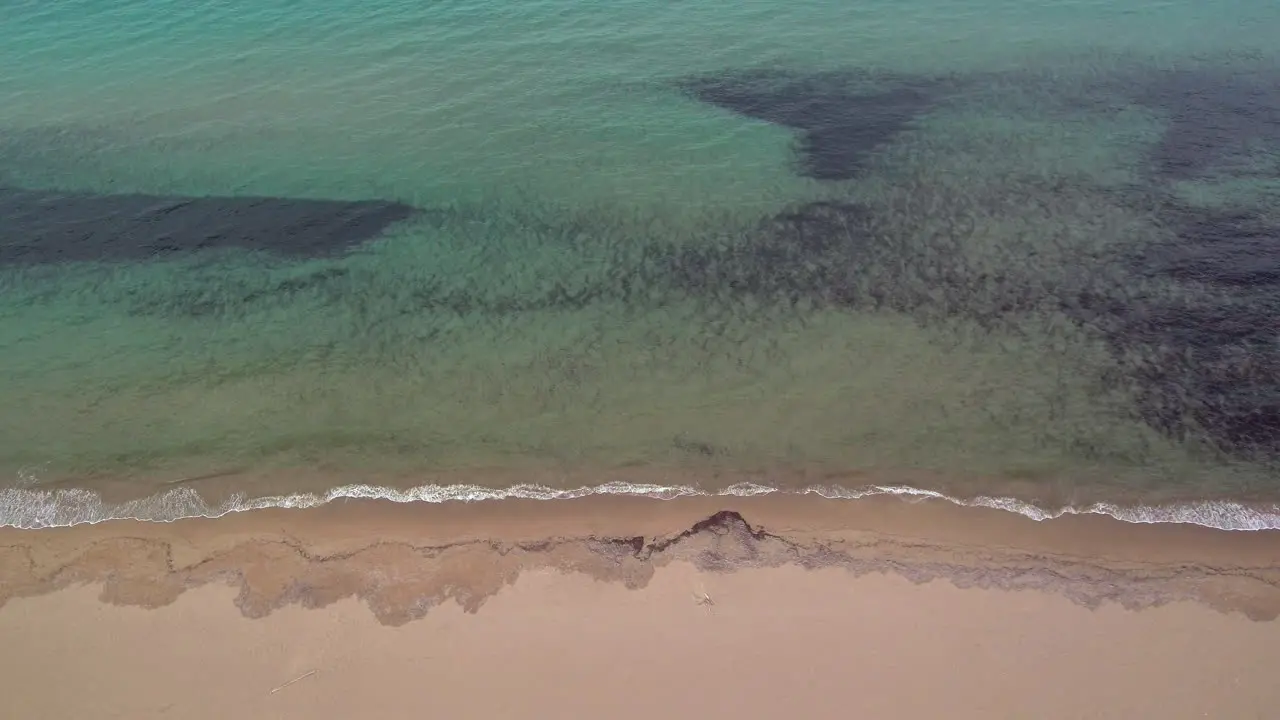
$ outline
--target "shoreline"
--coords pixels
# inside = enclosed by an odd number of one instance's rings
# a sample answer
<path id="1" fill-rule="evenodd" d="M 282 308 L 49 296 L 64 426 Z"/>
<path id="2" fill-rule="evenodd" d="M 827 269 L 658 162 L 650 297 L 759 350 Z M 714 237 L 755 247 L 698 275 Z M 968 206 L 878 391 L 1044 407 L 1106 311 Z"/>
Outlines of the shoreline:
<path id="1" fill-rule="evenodd" d="M 436 476 L 440 483 L 398 486 L 334 482 L 326 491 L 304 491 L 253 497 L 215 487 L 214 501 L 202 496 L 200 482 L 175 482 L 170 489 L 144 498 L 113 500 L 88 488 L 34 485 L 0 488 L 0 529 L 37 530 L 119 521 L 172 522 L 193 519 L 215 519 L 248 512 L 282 509 L 313 509 L 337 502 L 364 500 L 417 505 L 509 501 L 562 501 L 594 497 L 624 497 L 665 501 L 698 497 L 731 501 L 752 496 L 814 497 L 833 502 L 865 501 L 876 498 L 895 498 L 908 502 L 927 500 L 946 502 L 962 508 L 996 509 L 1039 521 L 1075 516 L 1098 515 L 1133 524 L 1184 524 L 1231 531 L 1280 530 L 1280 503 L 1213 499 L 1128 504 L 1104 501 L 1069 504 L 1037 503 L 1012 495 L 952 495 L 923 485 L 942 485 L 923 473 L 920 484 L 870 483 L 866 474 L 817 476 L 821 482 L 789 488 L 771 485 L 766 473 L 724 473 L 740 481 L 717 489 L 703 489 L 702 472 L 661 472 L 605 473 L 619 478 L 590 484 L 586 473 L 575 476 L 583 483 L 573 487 L 574 475 L 555 474 L 556 484 L 491 482 L 483 484 L 451 482 L 467 475 L 448 473 Z M 213 473 L 194 480 L 241 480 L 254 476 L 235 473 Z M 531 473 L 536 478 L 549 478 L 550 473 Z"/>
<path id="2" fill-rule="evenodd" d="M 744 497 L 691 496 L 669 500 L 597 495 L 553 502 L 514 499 L 467 503 L 393 503 L 376 500 L 342 500 L 307 509 L 274 509 L 161 523 L 115 521 L 37 531 L 0 528 L 0 607 L 12 598 L 39 596 L 80 583 L 104 584 L 104 598 L 151 608 L 170 603 L 189 588 L 229 582 L 239 585 L 255 616 L 287 604 L 315 602 L 300 586 L 326 598 L 363 597 L 382 620 L 406 622 L 451 597 L 465 596 L 480 604 L 526 570 L 569 568 L 604 580 L 624 578 L 629 587 L 669 563 L 686 561 L 716 571 L 753 567 L 843 567 L 857 575 L 888 572 L 919 581 L 937 579 L 989 588 L 1037 588 L 1067 595 L 1091 607 L 1111 601 L 1132 609 L 1189 600 L 1264 621 L 1280 617 L 1280 532 L 1231 532 L 1185 524 L 1134 524 L 1099 515 L 1072 515 L 1041 522 L 997 509 L 958 506 L 934 499 L 907 501 L 889 495 L 845 503 L 814 496 L 773 494 Z M 388 571 L 403 577 L 433 577 L 455 557 L 484 558 L 487 571 L 415 587 L 405 598 L 379 584 Z M 503 582 L 491 573 L 502 567 Z"/>
<path id="3" fill-rule="evenodd" d="M 0 672 L 14 689 L 0 697 L 0 714 L 15 717 L 259 718 L 448 717 L 778 717 L 989 718 L 1265 717 L 1280 699 L 1271 671 L 1280 655 L 1280 532 L 1231 532 L 1184 524 L 1134 524 L 1094 514 L 1038 522 L 1006 511 L 884 496 L 849 503 L 799 495 L 655 499 L 598 495 L 554 502 L 523 500 L 429 504 L 347 499 L 308 509 L 275 509 L 162 523 L 119 521 L 35 531 L 0 528 Z"/>

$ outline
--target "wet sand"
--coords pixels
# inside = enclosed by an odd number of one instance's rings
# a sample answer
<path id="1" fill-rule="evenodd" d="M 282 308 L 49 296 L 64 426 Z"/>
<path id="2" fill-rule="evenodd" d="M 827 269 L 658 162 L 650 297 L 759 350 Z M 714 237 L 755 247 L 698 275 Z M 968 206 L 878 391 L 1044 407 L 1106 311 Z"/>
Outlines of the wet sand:
<path id="1" fill-rule="evenodd" d="M 1096 515 L 1037 522 L 1006 512 L 886 498 L 847 502 L 776 496 L 662 501 L 622 498 L 428 505 L 349 501 L 309 510 L 268 510 L 170 523 L 114 522 L 51 530 L 0 532 L 0 716 L 29 718 L 668 717 L 1086 718 L 1269 718 L 1280 699 L 1273 673 L 1280 656 L 1280 535 L 1272 532 L 1226 532 L 1191 526 L 1127 524 Z"/>

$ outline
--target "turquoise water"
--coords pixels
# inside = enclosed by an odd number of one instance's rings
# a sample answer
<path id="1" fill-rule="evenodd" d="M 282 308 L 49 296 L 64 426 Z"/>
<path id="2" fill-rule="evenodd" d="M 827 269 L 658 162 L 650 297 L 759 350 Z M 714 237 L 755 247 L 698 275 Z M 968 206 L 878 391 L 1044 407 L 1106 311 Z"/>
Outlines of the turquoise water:
<path id="1" fill-rule="evenodd" d="M 1265 237 L 1280 225 L 1280 132 L 1274 133 L 1280 6 L 1263 0 L 1157 2 L 568 2 L 108 2 L 5 3 L 0 30 L 0 187 L 91 195 L 224 196 L 398 201 L 425 211 L 346 251 L 305 258 L 233 248 L 136 259 L 0 264 L 0 476 L 9 478 L 0 520 L 21 524 L 57 517 L 59 501 L 111 515 L 111 503 L 166 496 L 178 484 L 215 506 L 236 492 L 252 497 L 323 491 L 334 483 L 414 488 L 428 475 L 494 486 L 525 470 L 542 478 L 632 473 L 639 483 L 686 471 L 715 491 L 749 476 L 770 486 L 914 484 L 960 496 L 1009 496 L 1049 508 L 1103 501 L 1130 505 L 1234 499 L 1268 509 L 1277 498 L 1274 349 L 1254 335 L 1219 339 L 1206 357 L 1169 325 L 1130 346 L 1116 320 L 1174 312 L 1215 327 L 1265 316 L 1277 306 L 1270 285 L 1145 272 L 1132 258 L 1172 243 L 1171 217 L 1244 211 Z M 835 178 L 812 177 L 799 154 L 861 137 L 853 120 L 835 137 L 713 100 L 707 78 L 768 95 L 803 85 L 850 116 L 883 114 L 869 88 L 944 77 L 946 88 Z M 1162 159 L 1197 146 L 1210 121 L 1179 125 L 1177 109 L 1210 116 L 1221 87 L 1240 140 L 1188 172 L 1160 171 Z M 196 500 L 170 498 L 134 513 L 157 517 L 188 512 Z M 796 208 L 826 214 L 811 231 L 777 218 Z M 1252 430 L 1219 420 L 1223 404 L 1244 407 Z M 0 218 L 0 239 L 17 243 L 21 231 Z"/>

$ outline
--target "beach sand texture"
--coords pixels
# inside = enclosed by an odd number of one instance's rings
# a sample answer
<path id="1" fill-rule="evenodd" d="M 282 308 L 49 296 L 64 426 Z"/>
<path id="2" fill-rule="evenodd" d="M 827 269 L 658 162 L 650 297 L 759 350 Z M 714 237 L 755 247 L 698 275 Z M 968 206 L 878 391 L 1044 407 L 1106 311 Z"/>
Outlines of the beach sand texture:
<path id="1" fill-rule="evenodd" d="M 845 503 L 782 497 L 740 499 L 722 510 L 723 499 L 646 500 L 594 498 L 557 502 L 515 501 L 430 506 L 351 501 L 303 511 L 266 511 L 171 523 L 118 522 L 41 531 L 6 530 L 1 538 L 0 675 L 7 679 L 0 714 L 14 718 L 405 718 L 688 717 L 725 718 L 1269 718 L 1280 704 L 1274 670 L 1280 658 L 1280 546 L 1271 532 L 1234 533 L 1179 525 L 1135 525 L 1103 517 L 1072 517 L 1038 523 L 1009 512 L 887 499 Z"/>

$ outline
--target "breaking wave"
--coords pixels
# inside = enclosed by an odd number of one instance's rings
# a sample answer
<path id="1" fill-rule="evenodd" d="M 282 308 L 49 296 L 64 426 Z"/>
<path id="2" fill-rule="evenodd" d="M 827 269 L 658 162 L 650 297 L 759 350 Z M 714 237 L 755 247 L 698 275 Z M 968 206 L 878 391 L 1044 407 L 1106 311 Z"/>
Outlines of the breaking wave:
<path id="1" fill-rule="evenodd" d="M 1049 510 L 1012 498 L 980 496 L 963 500 L 934 491 L 905 486 L 871 485 L 856 489 L 816 486 L 793 492 L 752 483 L 739 483 L 713 493 L 691 487 L 615 482 L 566 490 L 526 484 L 499 489 L 464 484 L 422 486 L 404 490 L 358 484 L 335 487 L 322 494 L 302 493 L 251 498 L 241 493 L 220 504 L 210 504 L 191 488 L 177 488 L 151 497 L 119 503 L 107 503 L 95 492 L 84 489 L 43 490 L 27 487 L 0 489 L 0 527 L 39 529 L 123 519 L 163 522 L 195 517 L 214 518 L 237 512 L 274 508 L 311 508 L 341 499 L 380 499 L 398 503 L 501 500 L 514 498 L 544 500 L 570 499 L 593 495 L 618 495 L 666 499 L 690 496 L 752 496 L 770 494 L 814 494 L 831 499 L 851 500 L 880 495 L 900 496 L 907 499 L 939 499 L 963 506 L 992 508 L 1017 513 L 1037 521 L 1075 514 L 1099 514 L 1134 523 L 1185 523 L 1232 531 L 1280 529 L 1280 505 L 1251 506 L 1229 501 L 1208 501 L 1180 505 L 1122 506 L 1106 503 Z"/>

